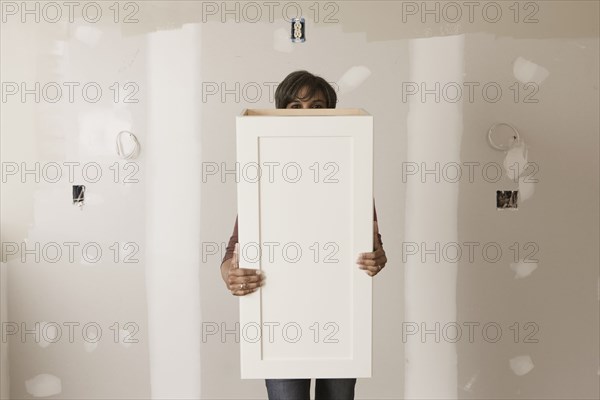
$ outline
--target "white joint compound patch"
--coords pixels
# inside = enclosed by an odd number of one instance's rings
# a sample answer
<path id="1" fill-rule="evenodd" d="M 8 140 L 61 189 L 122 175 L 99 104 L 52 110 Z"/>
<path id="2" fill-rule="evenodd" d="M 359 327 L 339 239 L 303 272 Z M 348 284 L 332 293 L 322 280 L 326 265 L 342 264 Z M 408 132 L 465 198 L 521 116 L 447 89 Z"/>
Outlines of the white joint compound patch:
<path id="1" fill-rule="evenodd" d="M 338 80 L 339 90 L 339 94 L 344 94 L 356 89 L 358 87 L 371 75 L 371 71 L 365 66 L 353 66 L 343 74 L 343 76 Z"/>
<path id="2" fill-rule="evenodd" d="M 544 67 L 525 59 L 522 57 L 518 57 L 513 64 L 513 73 L 516 79 L 523 83 L 528 83 L 533 82 L 539 85 L 550 75 L 549 71 Z"/>
<path id="3" fill-rule="evenodd" d="M 523 260 L 519 260 L 519 262 L 510 264 L 510 269 L 515 272 L 514 279 L 521 279 L 529 276 L 538 266 L 538 262 L 527 262 Z"/>
<path id="4" fill-rule="evenodd" d="M 510 359 L 509 364 L 512 371 L 518 376 L 522 376 L 530 372 L 534 367 L 531 357 L 528 355 L 523 355 L 521 356 L 517 356 Z"/>
<path id="5" fill-rule="evenodd" d="M 45 397 L 54 395 L 58 394 L 62 392 L 62 386 L 60 378 L 50 374 L 40 374 L 30 379 L 25 381 L 25 384 L 27 393 L 35 397 Z"/>

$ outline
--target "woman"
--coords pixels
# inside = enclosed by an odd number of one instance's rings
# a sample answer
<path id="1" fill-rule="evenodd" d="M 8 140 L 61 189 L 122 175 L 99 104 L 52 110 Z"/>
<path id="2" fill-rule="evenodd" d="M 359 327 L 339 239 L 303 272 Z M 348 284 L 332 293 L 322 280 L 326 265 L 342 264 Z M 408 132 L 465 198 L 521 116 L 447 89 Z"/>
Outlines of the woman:
<path id="1" fill-rule="evenodd" d="M 276 108 L 336 108 L 337 96 L 333 88 L 322 78 L 305 71 L 296 71 L 289 74 L 278 86 L 275 93 Z M 233 295 L 242 296 L 256 291 L 264 282 L 263 277 L 260 272 L 253 269 L 239 268 L 238 261 L 238 222 L 236 217 L 234 229 L 228 245 L 221 267 L 222 278 Z M 266 384 L 269 400 L 309 399 L 311 379 L 266 379 Z M 347 379 L 316 379 L 315 400 L 353 400 L 356 377 Z M 381 237 L 378 231 L 376 210 L 374 204 L 374 252 L 360 254 L 357 259 L 358 268 L 363 269 L 371 277 L 380 272 L 387 262 L 385 252 L 382 246 Z"/>

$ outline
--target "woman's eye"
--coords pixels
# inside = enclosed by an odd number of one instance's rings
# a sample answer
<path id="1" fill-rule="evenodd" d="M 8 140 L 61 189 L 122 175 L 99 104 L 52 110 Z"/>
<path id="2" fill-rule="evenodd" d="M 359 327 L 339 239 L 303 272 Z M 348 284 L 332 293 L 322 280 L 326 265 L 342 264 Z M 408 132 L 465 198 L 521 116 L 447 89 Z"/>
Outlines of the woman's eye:
<path id="1" fill-rule="evenodd" d="M 299 108 L 299 105 L 297 104 L 293 104 L 289 107 L 292 108 Z"/>
<path id="2" fill-rule="evenodd" d="M 324 107 L 320 104 L 316 104 L 315 106 L 314 104 L 312 108 L 322 108 Z"/>

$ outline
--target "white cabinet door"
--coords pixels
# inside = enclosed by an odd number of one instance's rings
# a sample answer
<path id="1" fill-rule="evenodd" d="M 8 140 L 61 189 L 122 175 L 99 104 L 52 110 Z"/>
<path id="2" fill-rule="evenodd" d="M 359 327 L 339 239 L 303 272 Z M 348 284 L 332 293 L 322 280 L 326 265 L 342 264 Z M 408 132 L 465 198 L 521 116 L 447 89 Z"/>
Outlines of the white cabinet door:
<path id="1" fill-rule="evenodd" d="M 357 254 L 373 250 L 373 118 L 361 109 L 280 110 L 246 110 L 237 119 L 238 223 L 240 267 L 260 269 L 266 277 L 266 283 L 261 289 L 240 299 L 241 378 L 347 378 L 371 376 L 372 280 L 356 263 Z"/>

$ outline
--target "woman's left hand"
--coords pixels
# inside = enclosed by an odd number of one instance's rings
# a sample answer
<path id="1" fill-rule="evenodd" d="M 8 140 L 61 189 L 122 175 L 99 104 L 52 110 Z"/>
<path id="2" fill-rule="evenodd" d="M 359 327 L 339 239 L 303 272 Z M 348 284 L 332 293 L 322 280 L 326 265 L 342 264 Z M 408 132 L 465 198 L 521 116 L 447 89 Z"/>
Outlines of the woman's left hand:
<path id="1" fill-rule="evenodd" d="M 357 264 L 359 264 L 359 268 L 364 270 L 368 275 L 372 277 L 379 273 L 384 267 L 387 262 L 387 258 L 384 250 L 380 242 L 377 234 L 378 232 L 378 225 L 377 221 L 373 221 L 374 232 L 373 230 L 374 237 L 375 251 L 368 253 L 360 253 L 357 259 Z"/>

